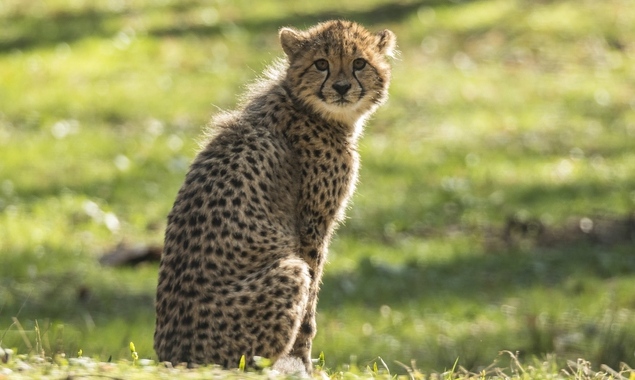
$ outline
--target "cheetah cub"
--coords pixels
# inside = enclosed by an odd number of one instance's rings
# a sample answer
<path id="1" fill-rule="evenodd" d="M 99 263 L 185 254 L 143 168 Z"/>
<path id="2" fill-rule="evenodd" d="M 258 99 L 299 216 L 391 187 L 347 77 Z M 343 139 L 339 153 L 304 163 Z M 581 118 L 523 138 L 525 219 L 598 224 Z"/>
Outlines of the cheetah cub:
<path id="1" fill-rule="evenodd" d="M 304 31 L 287 28 L 280 29 L 279 37 L 286 59 L 267 71 L 267 78 L 251 88 L 238 111 L 221 115 L 213 121 L 215 132 L 194 160 L 169 214 L 158 280 L 154 347 L 160 360 L 174 363 L 215 364 L 228 368 L 237 367 L 242 356 L 253 366 L 255 357 L 264 357 L 273 361 L 302 363 L 307 372 L 311 372 L 311 344 L 316 332 L 316 303 L 329 242 L 355 186 L 359 164 L 357 145 L 365 119 L 386 99 L 390 73 L 387 57 L 392 55 L 396 37 L 389 29 L 373 34 L 356 23 L 345 21 L 328 21 Z"/>

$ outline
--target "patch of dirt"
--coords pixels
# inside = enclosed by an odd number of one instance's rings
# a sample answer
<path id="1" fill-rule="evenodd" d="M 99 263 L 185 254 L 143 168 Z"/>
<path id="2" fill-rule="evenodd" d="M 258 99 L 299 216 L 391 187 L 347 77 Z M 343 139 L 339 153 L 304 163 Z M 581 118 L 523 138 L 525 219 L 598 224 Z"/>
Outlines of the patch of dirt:
<path id="1" fill-rule="evenodd" d="M 123 242 L 118 244 L 115 248 L 103 254 L 99 261 L 101 265 L 114 267 L 123 266 L 135 266 L 142 263 L 149 262 L 156 262 L 160 261 L 162 250 L 162 246 L 150 246 L 142 244 L 129 245 L 129 244 Z"/>
<path id="2" fill-rule="evenodd" d="M 520 218 L 516 216 L 509 216 L 502 230 L 490 232 L 486 239 L 486 245 L 489 249 L 519 247 L 538 247 L 555 248 L 583 243 L 588 244 L 608 246 L 623 244 L 635 244 L 635 213 L 629 215 L 621 216 L 598 215 L 594 216 L 572 217 L 561 226 L 548 226 L 537 218 Z"/>

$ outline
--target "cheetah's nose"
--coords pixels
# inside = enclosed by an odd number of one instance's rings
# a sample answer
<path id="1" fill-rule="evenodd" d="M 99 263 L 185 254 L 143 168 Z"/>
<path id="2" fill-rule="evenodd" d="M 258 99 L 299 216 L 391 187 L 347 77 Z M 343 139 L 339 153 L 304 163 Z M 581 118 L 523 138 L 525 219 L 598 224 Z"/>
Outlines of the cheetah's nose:
<path id="1" fill-rule="evenodd" d="M 349 89 L 351 88 L 351 84 L 347 82 L 336 82 L 334 83 L 333 83 L 332 87 L 338 94 L 342 95 L 342 96 L 346 94 Z"/>

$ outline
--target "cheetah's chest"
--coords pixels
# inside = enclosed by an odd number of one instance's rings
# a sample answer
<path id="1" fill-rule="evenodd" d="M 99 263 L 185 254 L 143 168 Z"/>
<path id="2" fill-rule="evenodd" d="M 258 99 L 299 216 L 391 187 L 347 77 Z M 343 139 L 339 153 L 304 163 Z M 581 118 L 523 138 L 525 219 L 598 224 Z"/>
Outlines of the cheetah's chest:
<path id="1" fill-rule="evenodd" d="M 300 134 L 296 140 L 295 151 L 299 166 L 301 184 L 299 198 L 302 222 L 307 229 L 303 235 L 310 235 L 309 239 L 324 245 L 328 244 L 328 240 L 336 225 L 343 217 L 345 207 L 353 191 L 357 176 L 359 162 L 357 153 L 349 143 L 345 135 L 339 136 L 326 126 L 320 125 L 311 125 L 311 131 Z"/>

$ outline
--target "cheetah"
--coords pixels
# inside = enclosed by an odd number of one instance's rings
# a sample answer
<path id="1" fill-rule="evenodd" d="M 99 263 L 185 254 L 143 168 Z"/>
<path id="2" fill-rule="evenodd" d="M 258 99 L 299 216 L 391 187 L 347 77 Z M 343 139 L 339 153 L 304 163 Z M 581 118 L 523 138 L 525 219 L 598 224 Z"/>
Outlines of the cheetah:
<path id="1" fill-rule="evenodd" d="M 224 113 L 213 119 L 210 135 L 191 165 L 168 217 L 157 288 L 154 347 L 160 361 L 193 365 L 214 364 L 235 369 L 244 355 L 248 366 L 255 366 L 257 357 L 267 358 L 273 362 L 296 361 L 308 373 L 312 372 L 311 347 L 316 331 L 316 306 L 328 245 L 336 227 L 342 221 L 347 203 L 355 188 L 359 165 L 357 146 L 365 121 L 386 99 L 391 72 L 388 58 L 393 56 L 396 38 L 388 29 L 373 34 L 355 22 L 336 20 L 321 23 L 305 31 L 282 27 L 278 36 L 286 57 L 268 69 L 265 77 L 252 86 L 237 111 Z"/>

